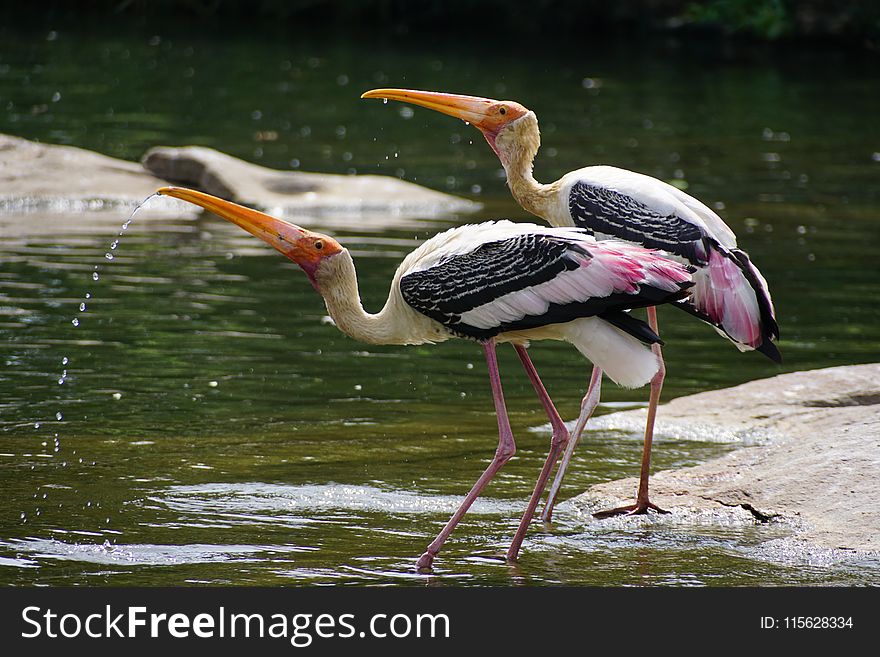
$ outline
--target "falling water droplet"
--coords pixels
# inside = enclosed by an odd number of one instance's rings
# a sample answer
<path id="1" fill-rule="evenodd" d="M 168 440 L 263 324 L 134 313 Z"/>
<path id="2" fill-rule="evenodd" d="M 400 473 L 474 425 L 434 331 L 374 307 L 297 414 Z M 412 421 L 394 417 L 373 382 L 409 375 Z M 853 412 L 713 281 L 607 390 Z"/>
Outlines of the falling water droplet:
<path id="1" fill-rule="evenodd" d="M 68 364 L 69 362 L 69 358 L 67 357 L 63 357 L 61 363 L 63 366 Z"/>
<path id="2" fill-rule="evenodd" d="M 34 427 L 35 429 L 39 429 L 41 425 L 39 422 L 35 422 L 34 425 Z"/>
<path id="3" fill-rule="evenodd" d="M 86 306 L 85 302 L 81 302 L 79 306 L 79 310 L 82 312 L 86 310 Z"/>
<path id="4" fill-rule="evenodd" d="M 78 327 L 80 322 L 78 318 L 74 318 L 71 323 L 72 323 L 74 327 Z"/>
<path id="5" fill-rule="evenodd" d="M 108 260 L 113 260 L 114 258 L 113 254 L 106 252 L 105 254 L 105 258 Z"/>
<path id="6" fill-rule="evenodd" d="M 59 421 L 63 419 L 63 414 L 59 411 L 55 413 L 56 420 L 58 420 Z"/>
<path id="7" fill-rule="evenodd" d="M 112 242 L 110 246 L 111 250 L 115 250 L 118 247 L 119 241 L 118 239 Z"/>
<path id="8" fill-rule="evenodd" d="M 91 295 L 88 291 L 85 295 L 85 299 L 90 299 L 91 297 Z"/>
<path id="9" fill-rule="evenodd" d="M 383 104 L 386 104 L 386 106 L 388 102 L 388 98 L 383 98 Z"/>
<path id="10" fill-rule="evenodd" d="M 97 272 L 93 272 L 92 277 L 92 278 L 94 281 L 98 281 L 99 279 L 99 275 Z"/>

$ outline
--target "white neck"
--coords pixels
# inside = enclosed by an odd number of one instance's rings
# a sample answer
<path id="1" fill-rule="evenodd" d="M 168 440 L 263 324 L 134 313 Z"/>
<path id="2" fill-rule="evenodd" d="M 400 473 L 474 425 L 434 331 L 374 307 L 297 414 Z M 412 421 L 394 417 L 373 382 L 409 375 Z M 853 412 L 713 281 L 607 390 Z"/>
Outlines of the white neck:
<path id="1" fill-rule="evenodd" d="M 360 296 L 355 268 L 350 254 L 346 249 L 322 261 L 315 274 L 315 285 L 324 298 L 328 312 L 341 332 L 359 341 L 371 344 L 406 344 L 411 342 L 410 332 L 395 294 L 390 294 L 388 300 L 382 310 L 377 314 L 368 313 L 363 307 Z"/>
<path id="2" fill-rule="evenodd" d="M 532 171 L 532 161 L 530 160 L 526 163 L 524 159 L 508 163 L 505 167 L 509 186 L 514 197 L 521 206 L 531 213 L 539 217 L 544 217 L 546 211 L 545 206 L 547 185 L 539 183 L 534 177 Z"/>
<path id="3" fill-rule="evenodd" d="M 523 208 L 535 215 L 546 219 L 550 213 L 549 208 L 553 186 L 539 183 L 533 176 L 533 163 L 540 146 L 540 136 L 537 119 L 533 113 L 529 113 L 512 124 L 497 136 L 496 143 L 502 164 L 507 174 L 508 184 L 514 197 Z"/>

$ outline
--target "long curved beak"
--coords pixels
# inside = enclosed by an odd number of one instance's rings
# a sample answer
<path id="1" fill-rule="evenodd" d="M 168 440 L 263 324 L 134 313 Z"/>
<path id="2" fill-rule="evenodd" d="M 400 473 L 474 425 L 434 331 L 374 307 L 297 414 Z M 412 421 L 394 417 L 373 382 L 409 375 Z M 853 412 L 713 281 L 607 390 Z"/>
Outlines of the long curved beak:
<path id="1" fill-rule="evenodd" d="M 394 100 L 409 103 L 443 113 L 460 119 L 484 131 L 496 132 L 502 122 L 497 117 L 489 112 L 490 108 L 498 105 L 499 101 L 491 99 L 464 95 L 425 91 L 388 88 L 371 90 L 362 94 L 361 98 L 378 98 Z"/>
<path id="2" fill-rule="evenodd" d="M 261 212 L 191 189 L 176 187 L 163 187 L 158 190 L 159 194 L 170 196 L 195 204 L 239 226 L 251 234 L 259 238 L 295 262 L 300 264 L 304 254 L 301 245 L 302 240 L 311 235 L 309 231 Z"/>

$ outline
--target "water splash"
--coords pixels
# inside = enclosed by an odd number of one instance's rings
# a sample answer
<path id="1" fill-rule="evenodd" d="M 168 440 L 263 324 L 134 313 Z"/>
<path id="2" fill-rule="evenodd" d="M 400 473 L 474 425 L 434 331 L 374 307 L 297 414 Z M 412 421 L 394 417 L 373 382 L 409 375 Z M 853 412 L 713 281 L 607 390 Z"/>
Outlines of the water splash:
<path id="1" fill-rule="evenodd" d="M 137 205 L 123 224 L 116 236 L 109 245 L 109 250 L 103 255 L 108 262 L 115 259 L 113 252 L 119 248 L 123 234 L 127 231 L 138 212 L 154 197 L 161 195 L 157 192 L 149 196 Z M 61 455 L 63 444 L 59 433 L 53 433 L 50 448 L 48 439 L 41 442 L 45 450 L 51 450 L 48 456 Z M 69 357 L 65 355 L 61 359 L 61 371 L 56 380 L 59 386 L 64 385 L 68 382 L 71 370 Z M 79 313 L 86 313 L 88 309 L 87 301 L 92 300 L 92 291 L 86 291 L 77 306 Z M 100 281 L 99 265 L 95 264 L 90 278 L 94 282 Z M 74 316 L 70 321 L 73 328 L 79 328 L 83 322 L 81 316 Z M 57 410 L 54 415 L 55 422 L 64 422 L 64 415 L 61 410 Z M 22 510 L 19 520 L 25 524 L 28 520 L 28 514 Z M 39 431 L 42 426 L 42 422 L 36 421 L 33 426 L 35 431 Z M 68 461 L 63 459 L 60 467 L 68 467 Z M 37 516 L 42 515 L 39 508 L 34 511 Z M 83 463 L 81 456 L 77 462 Z M 72 454 L 76 454 L 76 450 L 72 450 Z M 91 465 L 95 465 L 94 460 Z"/>
<path id="2" fill-rule="evenodd" d="M 123 236 L 134 220 L 139 211 L 152 199 L 162 195 L 157 192 L 150 195 L 135 207 L 129 216 L 121 226 L 119 231 L 116 236 L 109 245 L 109 251 L 104 252 L 104 258 L 108 261 L 113 261 L 116 257 L 112 251 L 116 251 L 119 247 Z M 84 296 L 78 307 L 80 312 L 85 312 L 87 309 L 86 301 L 92 298 L 91 291 L 86 291 Z M 92 281 L 97 282 L 100 280 L 99 265 L 95 263 L 91 276 Z M 78 317 L 72 320 L 72 324 L 76 327 L 80 326 L 82 320 Z"/>

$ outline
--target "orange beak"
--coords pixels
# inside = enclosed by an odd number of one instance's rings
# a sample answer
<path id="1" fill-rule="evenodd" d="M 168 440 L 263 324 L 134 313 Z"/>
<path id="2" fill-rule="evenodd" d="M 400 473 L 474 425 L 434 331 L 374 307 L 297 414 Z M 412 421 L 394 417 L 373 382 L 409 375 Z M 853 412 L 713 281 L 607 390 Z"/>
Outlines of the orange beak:
<path id="1" fill-rule="evenodd" d="M 528 109 L 513 101 L 501 101 L 479 97 L 447 93 L 391 88 L 393 89 L 374 89 L 362 94 L 361 98 L 380 98 L 406 102 L 446 114 L 462 120 L 481 130 L 489 143 L 496 152 L 495 139 L 501 129 L 510 122 L 528 113 Z"/>
<path id="2" fill-rule="evenodd" d="M 496 131 L 500 126 L 499 121 L 491 114 L 491 109 L 500 102 L 492 99 L 447 93 L 400 89 L 376 89 L 365 92 L 360 98 L 380 98 L 406 102 L 446 114 L 462 120 L 482 130 Z M 508 117 L 499 117 L 505 119 Z"/>
<path id="3" fill-rule="evenodd" d="M 269 215 L 195 190 L 176 187 L 162 187 L 157 193 L 180 199 L 197 205 L 237 225 L 270 245 L 296 263 L 312 278 L 317 266 L 322 258 L 339 252 L 342 248 L 336 241 L 329 237 L 312 232 Z"/>

